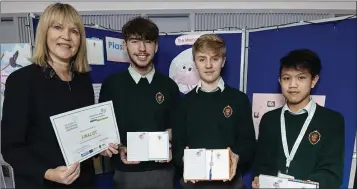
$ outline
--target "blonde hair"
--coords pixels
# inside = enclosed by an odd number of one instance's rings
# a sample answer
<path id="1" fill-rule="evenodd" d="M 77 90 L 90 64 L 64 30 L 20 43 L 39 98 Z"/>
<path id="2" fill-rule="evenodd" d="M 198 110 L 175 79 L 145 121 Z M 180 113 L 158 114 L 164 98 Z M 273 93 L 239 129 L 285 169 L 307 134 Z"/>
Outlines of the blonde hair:
<path id="1" fill-rule="evenodd" d="M 80 16 L 78 12 L 69 4 L 56 3 L 47 7 L 41 16 L 39 22 L 37 26 L 34 51 L 32 58 L 29 60 L 34 63 L 41 66 L 46 67 L 50 58 L 47 45 L 47 35 L 48 29 L 57 23 L 73 23 L 79 29 L 80 37 L 80 45 L 78 51 L 73 59 L 74 63 L 72 66 L 72 71 L 83 72 L 90 72 L 90 67 L 88 63 L 87 56 L 86 37 L 83 24 Z"/>
<path id="2" fill-rule="evenodd" d="M 224 40 L 217 35 L 215 34 L 203 34 L 197 39 L 193 45 L 192 50 L 193 55 L 193 59 L 195 59 L 195 56 L 197 52 L 202 52 L 207 51 L 207 50 L 212 52 L 219 56 L 224 57 L 226 56 L 226 46 Z"/>

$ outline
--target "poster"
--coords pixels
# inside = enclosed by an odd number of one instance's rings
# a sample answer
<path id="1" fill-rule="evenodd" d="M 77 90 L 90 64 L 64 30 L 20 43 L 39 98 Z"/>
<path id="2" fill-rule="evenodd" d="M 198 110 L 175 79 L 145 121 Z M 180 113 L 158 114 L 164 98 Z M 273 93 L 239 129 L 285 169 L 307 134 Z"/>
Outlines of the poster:
<path id="1" fill-rule="evenodd" d="M 172 61 L 170 65 L 169 72 L 169 76 L 171 79 L 175 81 L 178 86 L 181 93 L 186 94 L 196 87 L 199 81 L 199 75 L 195 66 L 195 64 L 192 57 L 192 48 L 188 48 L 177 55 Z"/>
<path id="2" fill-rule="evenodd" d="M 264 93 L 253 93 L 253 106 L 252 110 L 255 133 L 256 133 L 256 138 L 258 138 L 259 132 L 259 124 L 262 117 L 266 112 L 282 107 L 285 103 L 285 99 L 283 95 L 282 94 Z M 322 106 L 326 106 L 325 105 L 326 96 L 322 95 L 311 95 L 312 99 L 318 104 Z"/>
<path id="3" fill-rule="evenodd" d="M 110 37 L 105 37 L 106 45 L 107 61 L 119 62 L 124 63 L 128 63 L 130 62 L 128 54 L 126 52 L 123 47 L 123 39 Z"/>
<path id="4" fill-rule="evenodd" d="M 104 65 L 104 55 L 103 50 L 104 52 L 103 45 L 103 40 L 95 38 L 87 38 L 86 41 L 87 51 L 87 55 L 88 63 L 92 65 Z"/>
<path id="5" fill-rule="evenodd" d="M 1 98 L 0 107 L 1 111 L 0 113 L 0 117 L 2 117 L 2 107 L 4 96 L 6 81 L 9 75 L 16 70 L 31 64 L 29 63 L 32 63 L 28 60 L 31 56 L 31 45 L 26 43 L 10 43 L 8 44 L 1 44 L 0 51 L 1 76 L 1 89 L 0 100 Z"/>

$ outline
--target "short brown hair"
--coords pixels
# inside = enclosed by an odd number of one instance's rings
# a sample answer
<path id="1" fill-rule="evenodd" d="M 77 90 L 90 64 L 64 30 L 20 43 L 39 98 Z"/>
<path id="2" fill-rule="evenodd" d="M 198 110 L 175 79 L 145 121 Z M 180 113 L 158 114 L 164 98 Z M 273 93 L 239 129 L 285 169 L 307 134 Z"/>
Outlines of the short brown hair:
<path id="1" fill-rule="evenodd" d="M 33 63 L 41 66 L 46 67 L 48 62 L 50 58 L 47 45 L 47 35 L 48 29 L 56 23 L 72 22 L 78 28 L 80 35 L 80 45 L 77 54 L 73 58 L 74 64 L 72 68 L 74 71 L 81 72 L 90 72 L 90 67 L 88 63 L 87 58 L 86 38 L 84 26 L 82 22 L 81 18 L 78 12 L 69 4 L 56 3 L 47 7 L 41 16 L 39 22 L 37 26 L 34 52 L 32 58 L 30 59 Z"/>
<path id="2" fill-rule="evenodd" d="M 193 59 L 195 59 L 195 54 L 198 52 L 203 52 L 207 50 L 212 52 L 219 56 L 225 57 L 226 55 L 226 46 L 224 40 L 217 35 L 215 34 L 206 34 L 202 35 L 197 39 L 193 45 L 192 50 L 193 55 Z"/>
<path id="3" fill-rule="evenodd" d="M 122 30 L 123 36 L 125 41 L 127 41 L 131 38 L 135 38 L 139 40 L 144 40 L 153 41 L 157 42 L 159 37 L 159 29 L 158 27 L 153 21 L 148 18 L 144 18 L 144 17 L 139 16 L 129 20 L 124 26 L 123 24 Z"/>

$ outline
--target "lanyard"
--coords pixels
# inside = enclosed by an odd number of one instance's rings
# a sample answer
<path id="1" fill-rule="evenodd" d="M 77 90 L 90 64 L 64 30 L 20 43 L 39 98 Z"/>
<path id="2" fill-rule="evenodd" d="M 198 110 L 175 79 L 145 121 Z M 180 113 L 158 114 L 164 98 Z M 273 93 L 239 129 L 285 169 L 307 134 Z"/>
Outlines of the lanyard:
<path id="1" fill-rule="evenodd" d="M 286 132 L 285 121 L 284 112 L 284 108 L 282 109 L 281 114 L 281 134 L 283 147 L 285 156 L 286 156 L 286 174 L 288 174 L 288 170 L 291 162 L 292 161 L 299 146 L 311 121 L 316 109 L 316 105 L 313 101 L 311 105 L 311 110 L 306 120 L 305 121 L 303 126 L 298 137 L 297 138 L 291 151 L 289 155 L 288 149 L 288 145 L 287 143 Z"/>
<path id="2" fill-rule="evenodd" d="M 214 151 L 212 149 L 211 152 L 210 162 L 209 166 L 210 164 L 209 177 L 210 182 L 212 178 L 212 174 L 213 160 L 213 155 Z"/>

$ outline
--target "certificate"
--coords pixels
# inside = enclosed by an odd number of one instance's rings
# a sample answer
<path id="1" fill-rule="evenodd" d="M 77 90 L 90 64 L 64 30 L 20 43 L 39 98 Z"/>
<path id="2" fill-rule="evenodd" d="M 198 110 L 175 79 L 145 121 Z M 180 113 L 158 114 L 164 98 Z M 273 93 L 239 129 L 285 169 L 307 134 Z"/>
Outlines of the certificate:
<path id="1" fill-rule="evenodd" d="M 187 180 L 228 180 L 230 177 L 230 155 L 228 149 L 184 149 L 184 179 Z"/>
<path id="2" fill-rule="evenodd" d="M 167 131 L 163 132 L 127 132 L 127 161 L 147 161 L 164 160 L 168 160 L 170 156 L 169 143 L 169 135 Z"/>
<path id="3" fill-rule="evenodd" d="M 108 148 L 109 143 L 120 144 L 120 138 L 112 101 L 101 103 L 85 107 L 60 114 L 50 117 L 51 122 L 64 158 L 65 162 L 67 166 L 71 165 L 76 162 L 81 162 L 95 155 L 100 153 Z"/>

